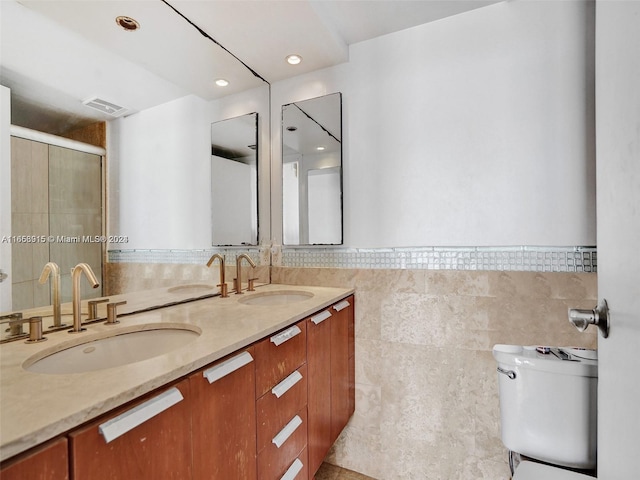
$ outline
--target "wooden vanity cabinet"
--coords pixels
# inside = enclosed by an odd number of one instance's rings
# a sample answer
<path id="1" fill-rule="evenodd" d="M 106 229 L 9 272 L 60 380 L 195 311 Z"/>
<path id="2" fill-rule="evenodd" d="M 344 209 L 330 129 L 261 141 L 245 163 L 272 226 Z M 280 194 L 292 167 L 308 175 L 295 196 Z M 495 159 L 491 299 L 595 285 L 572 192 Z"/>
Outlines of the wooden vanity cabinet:
<path id="1" fill-rule="evenodd" d="M 68 434 L 69 442 L 71 476 L 73 480 L 128 480 L 187 479 L 191 478 L 191 430 L 190 425 L 191 411 L 189 381 L 185 379 L 171 387 L 165 387 L 144 397 L 139 401 L 120 408 L 99 419 Z"/>
<path id="2" fill-rule="evenodd" d="M 194 480 L 253 480 L 257 479 L 256 460 L 256 409 L 254 348 L 250 347 L 233 354 L 190 376 L 192 400 L 193 466 Z"/>
<path id="3" fill-rule="evenodd" d="M 308 429 L 309 480 L 313 478 L 328 452 L 349 420 L 355 409 L 354 318 L 354 297 L 351 296 L 312 316 L 307 321 L 307 364 L 309 381 L 308 396 Z"/>
<path id="4" fill-rule="evenodd" d="M 0 472 L 1 480 L 158 480 L 312 480 L 328 452 L 353 413 L 355 407 L 354 318 L 354 297 L 350 296 L 326 309 L 228 356 L 172 384 L 165 386 L 68 433 L 66 438 L 60 438 L 3 463 Z"/>
<path id="5" fill-rule="evenodd" d="M 66 438 L 60 438 L 28 451 L 27 453 L 9 461 L 3 464 L 0 470 L 0 479 L 5 480 L 69 480 L 68 447 Z"/>

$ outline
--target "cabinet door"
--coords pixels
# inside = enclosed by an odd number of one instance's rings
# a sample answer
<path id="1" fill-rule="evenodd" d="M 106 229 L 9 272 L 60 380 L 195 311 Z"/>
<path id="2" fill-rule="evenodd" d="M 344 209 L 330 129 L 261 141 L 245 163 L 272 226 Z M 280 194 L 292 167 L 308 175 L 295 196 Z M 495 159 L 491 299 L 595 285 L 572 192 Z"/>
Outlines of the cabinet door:
<path id="1" fill-rule="evenodd" d="M 1 467 L 0 474 L 1 480 L 65 480 L 69 479 L 68 468 L 67 438 L 62 438 L 29 451 L 24 455 L 14 460 L 10 460 Z"/>
<path id="2" fill-rule="evenodd" d="M 327 309 L 307 319 L 307 354 L 308 388 L 308 441 L 309 475 L 311 479 L 322 463 L 331 445 L 331 311 Z"/>
<path id="3" fill-rule="evenodd" d="M 70 433 L 71 471 L 74 480 L 124 480 L 191 479 L 190 409 L 189 402 L 189 382 L 185 380 L 172 387 L 163 388 L 160 392 L 155 392 L 134 403 L 119 409 L 105 417 Z"/>
<path id="4" fill-rule="evenodd" d="M 193 401 L 192 425 L 193 443 L 194 479 L 221 480 L 256 480 L 256 412 L 255 389 L 255 365 L 252 347 L 234 354 L 195 374 L 190 377 Z"/>
<path id="5" fill-rule="evenodd" d="M 331 444 L 334 443 L 346 425 L 351 415 L 351 397 L 352 393 L 350 373 L 351 369 L 350 360 L 350 332 L 353 319 L 353 297 L 350 297 L 330 307 L 333 313 L 331 320 L 331 411 L 332 415 L 331 426 Z"/>

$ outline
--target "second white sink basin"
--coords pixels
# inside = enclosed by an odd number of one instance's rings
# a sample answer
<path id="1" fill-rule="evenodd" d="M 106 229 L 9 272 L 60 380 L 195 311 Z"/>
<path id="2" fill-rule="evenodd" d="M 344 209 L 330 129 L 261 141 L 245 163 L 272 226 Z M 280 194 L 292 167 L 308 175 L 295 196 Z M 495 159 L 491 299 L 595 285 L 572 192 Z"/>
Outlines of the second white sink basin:
<path id="1" fill-rule="evenodd" d="M 246 305 L 280 305 L 298 303 L 312 298 L 314 294 L 310 292 L 302 291 L 278 291 L 276 292 L 268 292 L 252 294 L 251 295 L 240 299 L 238 302 Z"/>
<path id="2" fill-rule="evenodd" d="M 80 340 L 61 350 L 48 353 L 46 351 L 28 359 L 23 365 L 24 369 L 31 372 L 50 374 L 67 374 L 88 372 L 125 365 L 155 357 L 175 350 L 195 340 L 201 333 L 199 328 L 187 325 L 147 324 L 140 327 L 136 330 L 130 330 L 121 329 L 106 337 L 89 340 Z"/>
<path id="3" fill-rule="evenodd" d="M 213 285 L 201 284 L 188 284 L 186 285 L 181 285 L 169 288 L 167 291 L 170 293 L 190 295 L 192 294 L 203 295 L 209 293 L 213 293 L 214 289 Z"/>

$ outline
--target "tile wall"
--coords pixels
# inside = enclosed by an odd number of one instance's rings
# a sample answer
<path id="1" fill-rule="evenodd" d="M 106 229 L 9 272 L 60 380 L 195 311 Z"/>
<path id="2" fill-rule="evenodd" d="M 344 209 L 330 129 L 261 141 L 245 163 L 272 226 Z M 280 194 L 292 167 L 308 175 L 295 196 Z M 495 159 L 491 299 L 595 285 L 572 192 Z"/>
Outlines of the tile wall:
<path id="1" fill-rule="evenodd" d="M 153 289 L 193 283 L 210 283 L 215 285 L 219 283 L 219 267 L 217 262 L 209 268 L 205 265 L 214 253 L 222 254 L 226 261 L 225 276 L 230 290 L 236 273 L 235 259 L 237 255 L 247 253 L 258 266 L 251 272 L 247 264 L 243 263 L 243 279 L 247 279 L 249 274 L 257 278 L 259 283 L 270 283 L 270 274 L 269 261 L 264 258 L 266 252 L 268 259 L 268 250 L 251 249 L 174 250 L 112 250 L 108 252 L 109 262 L 105 264 L 105 295 L 109 295 Z"/>
<path id="2" fill-rule="evenodd" d="M 596 347 L 595 331 L 580 334 L 567 321 L 568 307 L 592 308 L 596 301 L 596 274 L 487 271 L 272 267 L 272 282 L 288 284 L 350 286 L 356 288 L 356 412 L 326 461 L 382 480 L 391 479 L 505 480 L 510 478 L 505 449 L 500 442 L 497 379 L 491 348 L 495 343 L 569 345 Z"/>
<path id="3" fill-rule="evenodd" d="M 401 249 L 367 250 L 293 249 L 277 252 L 272 261 L 283 266 L 269 266 L 268 252 L 259 249 L 248 251 L 262 266 L 257 269 L 261 281 L 286 284 L 344 286 L 356 288 L 356 412 L 326 461 L 383 480 L 417 479 L 506 480 L 510 478 L 505 449 L 500 442 L 497 376 L 491 350 L 495 343 L 596 346 L 597 334 L 591 329 L 581 335 L 567 320 L 567 308 L 593 308 L 597 297 L 597 256 L 594 248 L 579 247 L 547 249 L 517 247 L 494 249 Z M 189 253 L 199 258 L 186 262 L 182 254 L 143 252 L 110 252 L 111 263 L 106 265 L 108 287 L 111 294 L 200 281 L 217 281 L 217 270 L 203 266 L 211 252 Z M 150 263 L 150 255 L 160 255 L 155 263 Z M 229 251 L 226 258 L 235 258 L 236 252 Z M 235 266 L 226 273 L 233 279 Z"/>

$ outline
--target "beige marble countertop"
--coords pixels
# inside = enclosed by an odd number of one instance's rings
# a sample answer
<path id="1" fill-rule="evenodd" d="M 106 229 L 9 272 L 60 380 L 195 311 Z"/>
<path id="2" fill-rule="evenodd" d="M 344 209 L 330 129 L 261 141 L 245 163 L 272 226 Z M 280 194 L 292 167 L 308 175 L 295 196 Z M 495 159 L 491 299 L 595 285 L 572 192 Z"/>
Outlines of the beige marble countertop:
<path id="1" fill-rule="evenodd" d="M 261 286 L 254 292 L 246 292 L 242 295 L 231 294 L 228 298 L 213 297 L 125 316 L 117 326 L 107 326 L 103 322 L 87 325 L 87 331 L 72 335 L 62 331 L 46 334 L 49 340 L 36 344 L 26 344 L 21 340 L 0 345 L 0 460 L 4 460 L 65 432 L 144 394 L 186 375 L 283 328 L 353 293 L 353 289 L 272 284 Z M 43 374 L 26 371 L 23 366 L 35 357 L 41 357 L 77 344 L 113 335 L 116 330 L 127 330 L 150 323 L 187 324 L 202 332 L 197 338 L 184 346 L 165 354 L 127 365 L 85 373 L 63 374 Z M 296 303 L 262 306 L 241 304 L 238 300 L 277 291 L 306 291 L 314 294 L 309 299 Z M 127 299 L 134 302 L 136 294 L 128 294 Z M 166 299 L 166 289 L 162 298 Z"/>

